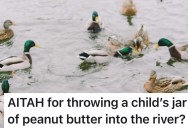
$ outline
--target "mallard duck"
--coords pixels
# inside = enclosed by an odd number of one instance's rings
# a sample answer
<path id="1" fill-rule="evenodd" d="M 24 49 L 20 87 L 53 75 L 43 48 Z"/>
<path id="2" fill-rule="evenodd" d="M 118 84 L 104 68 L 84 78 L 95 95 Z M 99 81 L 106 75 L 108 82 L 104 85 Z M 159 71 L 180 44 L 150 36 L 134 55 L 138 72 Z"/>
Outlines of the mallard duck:
<path id="1" fill-rule="evenodd" d="M 13 29 L 8 28 L 12 25 L 13 25 L 13 22 L 9 20 L 6 20 L 4 23 L 4 30 L 0 30 L 0 42 L 2 42 L 6 41 L 10 39 L 14 36 L 14 34 L 12 30 Z"/>
<path id="2" fill-rule="evenodd" d="M 115 54 L 115 52 L 123 48 L 127 47 L 131 47 L 136 54 L 136 52 L 139 53 L 143 50 L 141 49 L 143 49 L 142 42 L 143 41 L 141 37 L 140 39 L 139 37 L 133 40 L 123 41 L 124 40 L 119 41 L 121 40 L 117 40 L 119 39 L 115 36 L 112 36 L 108 37 L 108 39 L 105 43 L 106 48 L 109 52 L 110 53 Z"/>
<path id="3" fill-rule="evenodd" d="M 79 58 L 84 61 L 87 62 L 100 64 L 107 63 L 111 61 L 112 56 L 109 55 L 105 50 L 101 49 L 91 49 L 86 51 L 85 51 L 79 54 Z"/>
<path id="4" fill-rule="evenodd" d="M 147 48 L 150 44 L 150 43 L 147 31 L 145 27 L 143 26 L 145 25 L 141 25 L 141 26 L 135 34 L 134 33 L 133 40 L 135 39 L 139 39 L 138 38 L 142 39 L 142 44 L 141 44 L 143 48 Z"/>
<path id="5" fill-rule="evenodd" d="M 4 93 L 8 93 L 9 91 L 9 84 L 8 80 L 3 80 L 1 87 L 3 92 L 0 94 L 0 114 L 3 118 L 4 110 Z"/>
<path id="6" fill-rule="evenodd" d="M 136 15 L 137 11 L 136 7 L 132 0 L 124 0 L 124 1 L 121 12 L 123 16 L 124 15 L 128 16 L 132 16 Z"/>
<path id="7" fill-rule="evenodd" d="M 188 60 L 188 44 L 186 45 L 184 45 L 180 47 L 176 47 L 172 42 L 165 38 L 161 38 L 158 42 L 157 47 L 156 45 L 157 49 L 159 46 L 166 46 L 170 49 L 169 50 L 171 57 L 178 58 L 176 59 Z"/>
<path id="8" fill-rule="evenodd" d="M 4 59 L 0 61 L 0 72 L 13 71 L 21 69 L 25 69 L 30 67 L 32 63 L 32 59 L 29 52 L 30 50 L 30 48 L 35 47 L 39 47 L 39 46 L 35 44 L 32 40 L 27 40 L 25 43 L 24 48 L 24 52 L 22 57 L 15 56 L 11 56 Z"/>
<path id="9" fill-rule="evenodd" d="M 183 78 L 175 76 L 167 77 L 162 77 L 157 79 L 157 75 L 155 71 L 152 71 L 150 75 L 150 77 L 148 81 L 144 84 L 144 87 L 147 92 L 154 93 L 171 93 L 177 90 L 181 90 L 182 89 L 188 87 L 188 82 L 183 79 Z"/>
<path id="10" fill-rule="evenodd" d="M 125 47 L 121 49 L 116 51 L 114 55 L 114 57 L 122 57 L 123 58 L 132 54 L 132 50 L 134 50 L 130 47 Z"/>
<path id="11" fill-rule="evenodd" d="M 87 31 L 88 30 L 91 32 L 97 32 L 101 31 L 102 26 L 103 28 L 103 23 L 99 15 L 98 16 L 98 12 L 94 11 L 92 14 L 92 16 L 89 20 L 86 26 L 87 27 Z"/>
<path id="12" fill-rule="evenodd" d="M 118 40 L 117 36 L 109 36 L 106 42 L 105 41 L 105 46 L 108 52 L 113 54 L 118 50 L 124 47 L 124 43 L 122 41 Z"/>

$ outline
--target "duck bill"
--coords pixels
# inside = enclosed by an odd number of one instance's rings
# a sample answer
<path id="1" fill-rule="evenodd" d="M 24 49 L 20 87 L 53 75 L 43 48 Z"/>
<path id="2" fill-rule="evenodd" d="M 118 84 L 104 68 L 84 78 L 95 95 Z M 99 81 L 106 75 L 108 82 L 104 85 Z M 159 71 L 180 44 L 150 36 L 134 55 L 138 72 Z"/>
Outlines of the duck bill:
<path id="1" fill-rule="evenodd" d="M 141 48 L 139 48 L 137 49 L 138 53 L 141 53 L 142 52 Z"/>
<path id="2" fill-rule="evenodd" d="M 134 49 L 134 54 L 140 54 L 142 52 L 141 48 L 137 47 L 135 48 Z"/>
<path id="3" fill-rule="evenodd" d="M 36 45 L 33 47 L 40 48 L 42 47 L 38 44 L 34 44 Z"/>
<path id="4" fill-rule="evenodd" d="M 95 18 L 96 22 L 99 22 L 99 17 L 98 16 Z"/>
<path id="5" fill-rule="evenodd" d="M 155 49 L 158 49 L 159 47 L 159 45 L 157 43 L 155 46 Z"/>

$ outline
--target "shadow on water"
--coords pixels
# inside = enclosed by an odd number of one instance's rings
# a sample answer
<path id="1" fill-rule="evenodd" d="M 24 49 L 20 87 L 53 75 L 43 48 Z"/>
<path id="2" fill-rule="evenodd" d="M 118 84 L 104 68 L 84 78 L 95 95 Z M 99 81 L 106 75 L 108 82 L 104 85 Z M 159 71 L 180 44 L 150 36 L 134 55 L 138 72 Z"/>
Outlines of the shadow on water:
<path id="1" fill-rule="evenodd" d="M 7 80 L 11 78 L 12 78 L 12 72 L 2 72 L 4 73 L 0 73 L 0 81 L 1 83 L 4 79 L 8 79 Z"/>
<path id="2" fill-rule="evenodd" d="M 100 33 L 97 32 L 89 32 L 89 37 L 90 39 L 95 40 L 97 37 L 98 39 L 98 34 Z"/>
<path id="3" fill-rule="evenodd" d="M 0 42 L 0 48 L 8 47 L 12 47 L 13 43 L 14 43 L 12 38 L 11 40 L 9 40 L 5 42 Z"/>
<path id="4" fill-rule="evenodd" d="M 177 62 L 184 63 L 188 63 L 188 60 L 182 60 L 174 58 L 170 58 L 167 62 L 168 65 L 175 67 L 173 64 Z"/>
<path id="5" fill-rule="evenodd" d="M 23 74 L 21 73 L 26 74 L 30 74 L 31 72 L 31 68 L 27 68 L 27 69 L 18 70 L 13 72 L 14 71 L 0 72 L 0 82 L 2 82 L 2 80 L 7 79 L 14 78 L 12 77 L 17 77 L 17 74 Z M 29 77 L 28 76 L 28 78 L 29 78 Z"/>
<path id="6" fill-rule="evenodd" d="M 85 76 L 89 74 L 93 74 L 93 73 L 101 71 L 107 64 L 99 64 L 93 63 L 83 62 L 76 67 L 74 68 L 76 69 L 66 69 L 66 72 L 63 66 L 58 66 L 50 65 L 48 66 L 48 70 L 49 74 L 53 74 L 55 76 L 73 77 L 81 77 Z"/>
<path id="7" fill-rule="evenodd" d="M 93 63 L 86 62 L 82 62 L 79 66 L 79 70 L 80 69 L 83 71 L 87 71 L 92 68 L 96 68 L 97 66 L 97 64 Z"/>
<path id="8" fill-rule="evenodd" d="M 178 62 L 183 63 L 188 63 L 188 60 L 182 60 L 174 58 L 171 58 L 165 63 L 170 66 L 175 67 L 174 64 L 174 63 Z M 156 61 L 156 66 L 157 66 L 164 67 L 162 66 L 160 61 Z"/>
<path id="9" fill-rule="evenodd" d="M 144 56 L 144 54 L 140 54 L 136 55 L 132 55 L 122 56 L 121 58 L 126 61 L 130 61 L 131 60 L 140 58 Z"/>
<path id="10" fill-rule="evenodd" d="M 127 21 L 130 26 L 134 25 L 133 24 L 132 22 L 133 16 L 127 16 Z"/>

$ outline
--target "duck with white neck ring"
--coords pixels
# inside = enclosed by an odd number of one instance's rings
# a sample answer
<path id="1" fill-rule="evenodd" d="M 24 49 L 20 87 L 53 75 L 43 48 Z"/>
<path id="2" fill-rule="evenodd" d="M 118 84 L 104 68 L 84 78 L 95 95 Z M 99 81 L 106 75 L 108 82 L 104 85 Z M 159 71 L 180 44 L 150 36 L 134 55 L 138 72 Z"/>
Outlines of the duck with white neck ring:
<path id="1" fill-rule="evenodd" d="M 180 46 L 182 47 L 177 47 L 169 40 L 165 38 L 161 38 L 158 42 L 158 44 L 156 46 L 157 49 L 159 46 L 167 46 L 169 48 L 169 52 L 171 56 L 172 57 L 177 58 L 175 59 L 188 60 L 188 44 L 186 45 Z"/>
<path id="2" fill-rule="evenodd" d="M 29 52 L 30 50 L 30 48 L 35 47 L 41 47 L 36 44 L 35 43 L 35 42 L 31 40 L 27 40 L 25 43 L 24 47 L 24 51 L 23 56 L 17 57 L 19 56 L 11 56 L 4 59 L 0 61 L 0 72 L 4 72 L 13 71 L 17 70 L 24 69 L 31 67 L 32 63 L 32 59 Z"/>

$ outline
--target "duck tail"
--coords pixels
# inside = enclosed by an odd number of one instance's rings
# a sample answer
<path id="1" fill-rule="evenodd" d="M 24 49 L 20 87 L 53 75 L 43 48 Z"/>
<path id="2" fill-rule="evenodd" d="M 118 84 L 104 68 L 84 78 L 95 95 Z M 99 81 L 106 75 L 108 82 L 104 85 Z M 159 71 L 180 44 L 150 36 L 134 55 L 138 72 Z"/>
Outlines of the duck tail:
<path id="1" fill-rule="evenodd" d="M 141 26 L 140 30 L 143 31 L 144 29 L 144 25 L 142 23 Z"/>
<path id="2" fill-rule="evenodd" d="M 84 52 L 82 53 L 80 53 L 79 56 L 80 59 L 83 60 L 87 59 L 89 56 L 90 55 Z"/>
<path id="3" fill-rule="evenodd" d="M 184 86 L 188 86 L 188 82 L 186 82 L 182 85 Z"/>
<path id="4" fill-rule="evenodd" d="M 188 81 L 186 81 L 182 86 L 180 89 L 177 90 L 180 91 L 184 90 L 188 88 Z"/>

